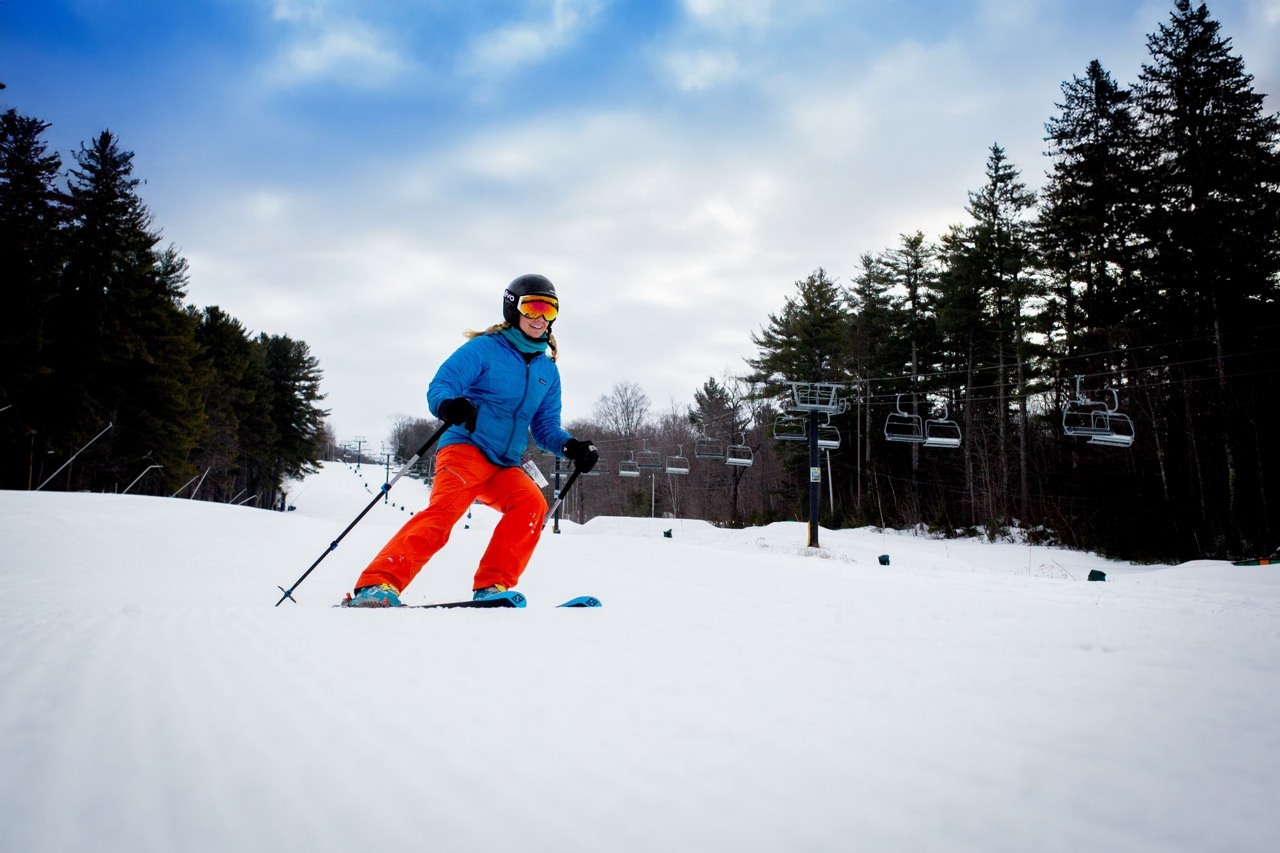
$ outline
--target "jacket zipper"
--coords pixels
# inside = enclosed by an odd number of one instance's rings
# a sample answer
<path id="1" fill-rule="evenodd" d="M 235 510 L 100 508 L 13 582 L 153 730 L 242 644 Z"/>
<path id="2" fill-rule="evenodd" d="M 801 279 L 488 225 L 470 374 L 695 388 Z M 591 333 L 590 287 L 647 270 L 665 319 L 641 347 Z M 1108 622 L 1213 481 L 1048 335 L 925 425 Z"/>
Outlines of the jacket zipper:
<path id="1" fill-rule="evenodd" d="M 531 364 L 528 360 L 524 362 L 525 374 L 524 392 L 513 414 L 511 429 L 506 444 L 506 453 L 509 458 L 515 455 L 513 445 L 518 421 L 524 404 L 528 398 L 531 378 Z M 523 457 L 523 446 L 516 458 Z M 523 362 L 524 358 L 517 353 L 515 357 L 519 357 Z"/>

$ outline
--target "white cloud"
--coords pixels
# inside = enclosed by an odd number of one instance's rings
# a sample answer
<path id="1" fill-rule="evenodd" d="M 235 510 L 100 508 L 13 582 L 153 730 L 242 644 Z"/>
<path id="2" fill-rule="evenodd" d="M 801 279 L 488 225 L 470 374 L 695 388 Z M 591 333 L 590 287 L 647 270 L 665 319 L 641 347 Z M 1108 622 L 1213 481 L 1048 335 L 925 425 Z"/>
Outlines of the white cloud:
<path id="1" fill-rule="evenodd" d="M 700 25 L 709 29 L 722 30 L 742 28 L 757 29 L 764 29 L 773 21 L 774 0 L 684 0 L 683 4 L 686 14 Z"/>
<path id="2" fill-rule="evenodd" d="M 330 5 L 326 0 L 275 0 L 271 3 L 272 19 L 280 21 L 294 23 L 313 22 L 327 13 Z"/>
<path id="3" fill-rule="evenodd" d="M 984 0 L 978 5 L 977 14 L 978 18 L 987 34 L 994 35 L 1013 33 L 1030 28 L 1048 11 L 1039 0 Z"/>
<path id="4" fill-rule="evenodd" d="M 363 88 L 383 86 L 397 78 L 411 66 L 389 33 L 337 8 L 327 0 L 273 0 L 271 18 L 286 28 L 287 36 L 267 71 L 267 79 L 276 86 L 285 87 L 321 82 L 347 87 Z"/>
<path id="5" fill-rule="evenodd" d="M 692 51 L 676 50 L 666 55 L 662 61 L 664 68 L 680 90 L 690 92 L 705 91 L 729 82 L 736 77 L 739 71 L 739 64 L 735 56 L 727 50 L 711 51 L 696 50 Z"/>
<path id="6" fill-rule="evenodd" d="M 342 27 L 334 27 L 315 34 L 292 45 L 281 57 L 277 68 L 283 78 L 296 82 L 326 79 L 341 83 L 356 85 L 377 85 L 388 82 L 405 70 L 408 65 L 386 42 L 385 37 L 370 28 L 357 24 L 349 24 Z"/>
<path id="7" fill-rule="evenodd" d="M 519 22 L 480 35 L 471 42 L 470 49 L 461 67 L 464 73 L 483 77 L 504 75 L 525 66 L 537 63 L 568 48 L 587 31 L 602 10 L 602 0 L 552 0 L 545 16 L 536 20 Z"/>
<path id="8" fill-rule="evenodd" d="M 679 91 L 692 93 L 713 91 L 730 83 L 754 83 L 767 88 L 778 67 L 805 63 L 804 55 L 782 59 L 787 46 L 803 51 L 813 47 L 812 43 L 798 44 L 793 39 L 809 25 L 830 25 L 834 11 L 835 20 L 848 13 L 849 0 L 791 0 L 784 4 L 771 0 L 682 0 L 683 18 L 671 32 L 665 35 L 656 55 L 656 64 L 661 75 L 672 82 Z"/>

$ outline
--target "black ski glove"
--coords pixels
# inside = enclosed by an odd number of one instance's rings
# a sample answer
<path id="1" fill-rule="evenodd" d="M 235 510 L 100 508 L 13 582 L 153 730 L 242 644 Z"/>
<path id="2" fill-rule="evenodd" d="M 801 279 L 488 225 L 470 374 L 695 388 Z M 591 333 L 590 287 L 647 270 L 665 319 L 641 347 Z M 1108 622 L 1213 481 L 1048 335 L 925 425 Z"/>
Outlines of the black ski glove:
<path id="1" fill-rule="evenodd" d="M 589 473 L 598 461 L 599 455 L 597 449 L 591 441 L 572 438 L 565 443 L 563 450 L 564 456 L 574 462 L 576 470 L 584 474 Z"/>
<path id="2" fill-rule="evenodd" d="M 477 409 L 473 403 L 464 397 L 447 399 L 439 405 L 439 416 L 449 425 L 464 425 L 468 432 L 472 432 L 476 429 Z"/>

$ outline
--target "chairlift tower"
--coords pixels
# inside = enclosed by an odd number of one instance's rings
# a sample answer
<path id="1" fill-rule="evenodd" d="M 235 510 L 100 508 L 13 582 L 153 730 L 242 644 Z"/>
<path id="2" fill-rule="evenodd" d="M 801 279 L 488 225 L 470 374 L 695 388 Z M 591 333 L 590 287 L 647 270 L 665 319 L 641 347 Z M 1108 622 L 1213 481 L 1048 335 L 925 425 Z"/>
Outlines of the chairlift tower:
<path id="1" fill-rule="evenodd" d="M 791 386 L 792 410 L 805 413 L 807 417 L 806 434 L 809 454 L 809 504 L 808 547 L 819 547 L 819 501 L 822 476 L 819 452 L 819 414 L 827 415 L 823 422 L 829 422 L 830 416 L 842 413 L 848 404 L 838 394 L 846 388 L 841 384 L 789 381 L 787 384 Z M 828 436 L 824 433 L 823 444 L 829 443 Z"/>

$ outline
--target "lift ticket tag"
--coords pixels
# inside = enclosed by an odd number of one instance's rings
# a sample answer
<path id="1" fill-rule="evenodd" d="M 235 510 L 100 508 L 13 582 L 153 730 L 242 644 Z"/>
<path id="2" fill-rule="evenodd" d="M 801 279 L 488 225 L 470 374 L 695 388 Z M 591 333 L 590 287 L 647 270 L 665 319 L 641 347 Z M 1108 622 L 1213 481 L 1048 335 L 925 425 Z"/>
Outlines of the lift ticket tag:
<path id="1" fill-rule="evenodd" d="M 548 482 L 539 468 L 533 460 L 528 460 L 523 463 L 523 467 L 526 472 L 540 488 L 544 488 L 548 486 Z"/>

